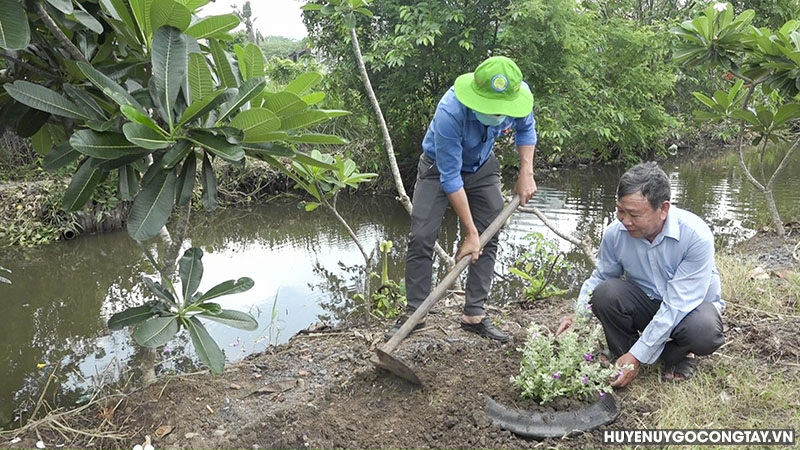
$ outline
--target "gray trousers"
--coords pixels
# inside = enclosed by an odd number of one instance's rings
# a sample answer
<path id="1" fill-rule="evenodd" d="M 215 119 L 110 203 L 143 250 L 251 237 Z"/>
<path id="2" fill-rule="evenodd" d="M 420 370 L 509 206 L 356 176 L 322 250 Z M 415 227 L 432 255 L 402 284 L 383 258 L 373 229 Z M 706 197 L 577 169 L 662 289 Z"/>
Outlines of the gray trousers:
<path id="1" fill-rule="evenodd" d="M 591 299 L 592 311 L 602 324 L 608 345 L 612 361 L 628 351 L 639 338 L 639 334 L 650 322 L 660 307 L 660 301 L 651 299 L 634 283 L 615 278 L 602 281 L 594 290 Z M 704 302 L 680 321 L 671 334 L 660 357 L 666 366 L 671 366 L 684 359 L 689 351 L 698 355 L 709 355 L 722 345 L 724 341 L 722 318 L 712 303 Z"/>
<path id="2" fill-rule="evenodd" d="M 439 172 L 435 162 L 424 153 L 420 158 L 413 197 L 411 229 L 406 259 L 406 292 L 408 300 L 408 314 L 418 308 L 431 291 L 433 254 L 433 250 L 449 200 L 441 185 Z M 499 164 L 493 152 L 487 161 L 474 173 L 462 173 L 465 189 L 474 223 L 480 234 L 500 213 L 504 205 L 501 189 Z M 471 316 L 485 315 L 484 303 L 491 288 L 498 243 L 498 234 L 486 244 L 478 261 L 470 265 L 467 278 L 464 314 Z"/>

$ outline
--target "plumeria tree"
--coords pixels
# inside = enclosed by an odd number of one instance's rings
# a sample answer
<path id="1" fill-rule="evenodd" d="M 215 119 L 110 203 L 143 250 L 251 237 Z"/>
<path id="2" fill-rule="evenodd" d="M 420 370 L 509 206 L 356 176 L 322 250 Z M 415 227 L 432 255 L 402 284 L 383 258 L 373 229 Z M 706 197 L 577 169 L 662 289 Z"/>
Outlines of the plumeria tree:
<path id="1" fill-rule="evenodd" d="M 735 16 L 731 3 L 717 3 L 708 7 L 702 16 L 683 22 L 672 31 L 680 38 L 680 44 L 673 54 L 677 61 L 685 65 L 722 70 L 731 82 L 730 89 L 717 91 L 710 95 L 695 91 L 694 96 L 707 108 L 695 112 L 698 119 L 738 123 L 740 127 L 737 146 L 740 167 L 746 177 L 763 195 L 776 233 L 782 237 L 786 232 L 773 196 L 773 188 L 800 145 L 800 137 L 793 123 L 800 118 L 800 20 L 790 20 L 777 30 L 749 25 L 755 16 L 754 10 L 747 10 Z M 765 168 L 765 156 L 775 145 L 789 142 L 789 147 L 775 170 L 769 175 Z M 760 154 L 759 170 L 754 174 L 744 161 L 744 141 L 749 136 L 754 137 L 752 142 Z"/>
<path id="2" fill-rule="evenodd" d="M 75 164 L 77 168 L 64 195 L 63 206 L 67 212 L 83 209 L 102 180 L 117 177 L 119 196 L 133 201 L 126 226 L 131 238 L 144 243 L 162 234 L 170 245 L 156 267 L 163 274 L 160 286 L 148 282 L 149 291 L 162 301 L 112 322 L 113 326 L 139 324 L 136 341 L 150 347 L 164 344 L 182 326 L 189 331 L 201 360 L 215 371 L 221 370 L 218 347 L 210 348 L 206 330 L 194 314 L 219 319 L 226 313 L 215 304 L 203 308 L 210 294 L 195 296 L 197 278 L 183 276 L 185 267 L 199 267 L 200 249 L 190 249 L 181 261 L 182 289 L 170 289 L 188 220 L 194 191 L 199 183 L 203 208 L 210 211 L 217 207 L 216 160 L 239 165 L 256 158 L 282 168 L 286 158 L 309 165 L 333 168 L 331 164 L 298 151 L 297 144 L 345 144 L 340 137 L 304 132 L 310 127 L 348 113 L 315 108 L 325 95 L 311 90 L 322 77 L 316 73 L 303 74 L 278 93 L 267 89 L 264 57 L 256 45 L 235 46 L 235 57 L 225 52 L 223 42 L 232 38 L 227 33 L 241 23 L 235 14 L 200 17 L 197 11 L 210 0 L 120 0 L 82 1 L 60 0 L 0 0 L 0 45 L 8 61 L 3 76 L 5 94 L 0 97 L 0 117 L 19 117 L 9 125 L 31 138 L 44 157 L 44 167 L 53 170 Z M 253 319 L 217 320 L 232 326 L 252 327 Z M 172 217 L 178 220 L 171 240 L 165 227 Z M 240 292 L 253 281 L 234 282 Z"/>

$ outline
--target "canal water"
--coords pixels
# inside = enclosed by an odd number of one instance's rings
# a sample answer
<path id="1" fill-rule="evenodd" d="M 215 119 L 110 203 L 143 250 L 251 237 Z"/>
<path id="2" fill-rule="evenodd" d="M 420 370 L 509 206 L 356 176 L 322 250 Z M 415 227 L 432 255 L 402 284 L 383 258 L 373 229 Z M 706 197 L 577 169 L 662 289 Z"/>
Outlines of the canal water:
<path id="1" fill-rule="evenodd" d="M 12 269 L 12 285 L 0 284 L 0 305 L 6 317 L 0 326 L 0 428 L 12 424 L 34 404 L 52 373 L 56 388 L 47 398 L 66 406 L 84 400 L 95 384 L 128 378 L 141 355 L 127 330 L 109 332 L 105 322 L 114 313 L 147 300 L 141 278 L 156 275 L 139 248 L 125 231 L 81 238 L 26 251 L 0 251 L 0 265 Z M 342 227 L 322 211 L 306 212 L 293 200 L 285 204 L 195 214 L 186 245 L 203 249 L 205 274 L 199 289 L 204 291 L 222 281 L 250 276 L 256 283 L 250 291 L 219 299 L 224 308 L 251 312 L 259 320 L 259 328 L 252 333 L 225 327 L 213 321 L 205 324 L 231 362 L 287 340 L 297 332 L 320 321 L 332 324 L 353 316 L 360 304 L 353 299 L 363 258 Z M 698 161 L 665 163 L 673 189 L 673 203 L 703 216 L 716 234 L 719 248 L 748 237 L 770 221 L 761 196 L 740 174 L 734 154 Z M 539 191 L 532 201 L 561 231 L 598 242 L 603 229 L 614 219 L 615 186 L 622 169 L 607 167 L 583 167 L 564 171 L 538 171 Z M 389 266 L 391 279 L 402 280 L 404 252 L 410 220 L 400 205 L 391 198 L 359 198 L 341 201 L 341 211 L 368 249 L 375 248 L 382 239 L 395 242 Z M 529 232 L 538 232 L 558 240 L 533 214 L 516 213 L 502 233 L 492 302 L 520 298 L 522 285 L 506 269 L 525 251 Z M 784 221 L 800 220 L 800 157 L 796 157 L 775 189 L 775 197 Z M 191 370 L 195 365 L 190 341 L 184 332 L 164 349 L 159 349 L 159 373 Z M 574 267 L 556 281 L 573 296 L 590 269 L 589 263 L 563 240 L 557 243 Z M 445 248 L 454 253 L 458 243 L 458 222 L 450 213 L 439 238 Z"/>

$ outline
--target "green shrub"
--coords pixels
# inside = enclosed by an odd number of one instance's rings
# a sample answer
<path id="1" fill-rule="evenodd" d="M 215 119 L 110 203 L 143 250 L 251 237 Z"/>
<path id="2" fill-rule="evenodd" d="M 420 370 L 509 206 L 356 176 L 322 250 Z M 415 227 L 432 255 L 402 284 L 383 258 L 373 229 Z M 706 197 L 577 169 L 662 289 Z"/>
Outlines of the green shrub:
<path id="1" fill-rule="evenodd" d="M 571 265 L 562 258 L 563 256 L 558 250 L 557 244 L 552 240 L 545 237 L 542 233 L 535 232 L 527 235 L 525 239 L 529 241 L 528 250 L 509 268 L 510 272 L 524 280 L 526 284 L 524 291 L 526 298 L 531 301 L 565 293 L 566 290 L 557 288 L 550 283 L 562 271 L 572 269 Z"/>
<path id="2" fill-rule="evenodd" d="M 617 373 L 617 368 L 604 368 L 597 359 L 595 350 L 599 343 L 602 330 L 599 324 L 589 324 L 586 319 L 576 318 L 573 326 L 556 338 L 545 328 L 533 322 L 528 329 L 528 338 L 523 349 L 519 375 L 511 377 L 510 381 L 521 390 L 521 397 L 534 399 L 541 404 L 549 403 L 560 397 L 584 400 L 588 401 L 611 391 L 610 378 Z"/>

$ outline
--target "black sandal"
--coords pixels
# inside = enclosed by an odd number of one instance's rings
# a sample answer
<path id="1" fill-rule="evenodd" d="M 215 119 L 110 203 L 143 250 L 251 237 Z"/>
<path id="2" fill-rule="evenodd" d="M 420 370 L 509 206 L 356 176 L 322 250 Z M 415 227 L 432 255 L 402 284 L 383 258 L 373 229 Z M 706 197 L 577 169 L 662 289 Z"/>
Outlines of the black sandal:
<path id="1" fill-rule="evenodd" d="M 697 362 L 696 357 L 688 357 L 688 356 L 670 368 L 667 368 L 662 376 L 663 381 L 672 382 L 682 382 L 691 379 L 697 369 Z M 667 378 L 668 373 L 672 375 L 672 378 Z M 676 374 L 681 377 L 677 379 Z"/>

